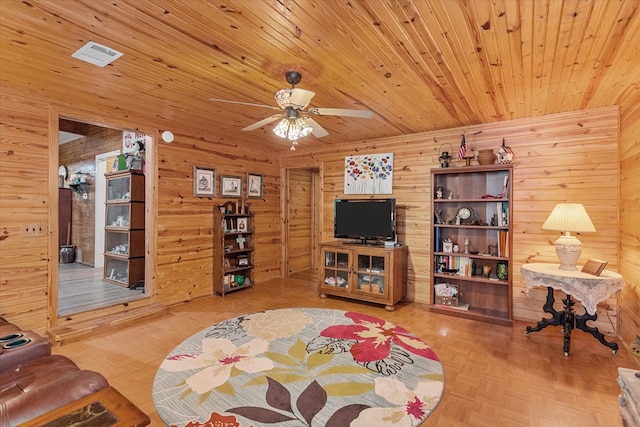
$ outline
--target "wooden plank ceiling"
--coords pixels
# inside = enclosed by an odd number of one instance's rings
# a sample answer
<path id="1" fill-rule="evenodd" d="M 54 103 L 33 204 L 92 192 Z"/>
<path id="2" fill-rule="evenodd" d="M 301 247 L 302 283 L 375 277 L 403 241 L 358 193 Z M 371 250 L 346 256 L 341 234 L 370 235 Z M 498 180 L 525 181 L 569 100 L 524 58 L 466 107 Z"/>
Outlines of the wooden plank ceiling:
<path id="1" fill-rule="evenodd" d="M 640 101 L 640 3 L 636 0 L 601 1 L 507 0 L 477 1 L 435 0 L 339 0 L 245 0 L 241 1 L 161 0 L 0 0 L 0 79 L 2 87 L 17 87 L 55 102 L 95 109 L 108 116 L 111 108 L 141 124 L 142 129 L 182 128 L 204 133 L 214 140 L 236 141 L 271 150 L 288 150 L 289 144 L 271 134 L 272 124 L 247 133 L 240 129 L 277 112 L 271 109 L 209 101 L 212 97 L 275 106 L 274 91 L 288 86 L 283 73 L 293 69 L 303 73 L 299 87 L 317 92 L 310 106 L 373 110 L 374 119 L 314 116 L 330 134 L 321 139 L 310 136 L 302 140 L 300 147 L 390 136 L 616 104 L 623 105 Z M 70 55 L 90 40 L 124 53 L 123 57 L 103 68 L 73 59 Z"/>

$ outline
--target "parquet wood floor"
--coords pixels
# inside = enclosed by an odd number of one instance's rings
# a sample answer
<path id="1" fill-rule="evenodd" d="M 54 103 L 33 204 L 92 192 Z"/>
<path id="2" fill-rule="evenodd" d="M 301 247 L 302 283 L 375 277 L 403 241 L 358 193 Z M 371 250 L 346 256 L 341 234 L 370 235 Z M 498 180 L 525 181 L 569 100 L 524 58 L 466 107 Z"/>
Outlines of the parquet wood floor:
<path id="1" fill-rule="evenodd" d="M 617 400 L 620 389 L 616 381 L 618 367 L 638 369 L 639 363 L 620 342 L 621 348 L 616 355 L 592 337 L 578 330 L 573 331 L 570 357 L 565 357 L 562 348 L 562 333 L 557 326 L 527 336 L 524 332 L 527 323 L 516 322 L 514 328 L 492 325 L 431 313 L 426 305 L 413 303 L 400 303 L 395 312 L 386 312 L 382 306 L 334 298 L 320 299 L 317 294 L 315 274 L 309 272 L 290 278 L 260 283 L 254 288 L 228 294 L 224 297 L 212 296 L 172 307 L 166 317 L 131 326 L 126 330 L 55 348 L 54 353 L 63 354 L 71 358 L 83 368 L 100 371 L 113 386 L 151 417 L 152 427 L 164 425 L 154 409 L 151 390 L 155 373 L 162 360 L 175 346 L 194 333 L 227 318 L 261 310 L 294 307 L 317 307 L 356 311 L 384 318 L 413 332 L 431 345 L 443 363 L 445 370 L 445 391 L 439 406 L 422 426 L 561 427 L 622 427 Z"/>

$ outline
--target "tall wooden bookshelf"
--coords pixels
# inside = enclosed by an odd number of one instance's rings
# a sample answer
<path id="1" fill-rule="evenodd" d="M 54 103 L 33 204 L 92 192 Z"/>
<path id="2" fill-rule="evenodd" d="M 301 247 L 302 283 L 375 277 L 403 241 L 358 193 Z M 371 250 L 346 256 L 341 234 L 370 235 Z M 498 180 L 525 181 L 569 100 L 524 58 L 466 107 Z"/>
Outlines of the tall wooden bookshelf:
<path id="1" fill-rule="evenodd" d="M 513 264 L 511 260 L 512 250 L 512 198 L 513 164 L 500 164 L 496 165 L 431 169 L 432 192 L 431 211 L 433 215 L 432 223 L 431 260 L 431 311 L 509 326 L 513 324 L 512 293 Z"/>

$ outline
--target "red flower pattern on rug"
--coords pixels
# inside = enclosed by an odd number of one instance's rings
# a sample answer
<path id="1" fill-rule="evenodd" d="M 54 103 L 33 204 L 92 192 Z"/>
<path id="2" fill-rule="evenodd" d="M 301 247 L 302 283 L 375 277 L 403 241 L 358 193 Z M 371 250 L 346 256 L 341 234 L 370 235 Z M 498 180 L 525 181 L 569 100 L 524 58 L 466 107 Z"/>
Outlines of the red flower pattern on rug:
<path id="1" fill-rule="evenodd" d="M 355 325 L 341 325 L 331 326 L 321 331 L 321 336 L 331 338 L 355 340 L 359 342 L 351 347 L 350 351 L 356 362 L 370 362 L 384 359 L 389 356 L 391 349 L 391 344 L 395 343 L 410 352 L 434 361 L 440 361 L 434 351 L 423 341 L 407 330 L 382 319 L 354 312 L 347 312 L 344 316 L 354 321 Z"/>

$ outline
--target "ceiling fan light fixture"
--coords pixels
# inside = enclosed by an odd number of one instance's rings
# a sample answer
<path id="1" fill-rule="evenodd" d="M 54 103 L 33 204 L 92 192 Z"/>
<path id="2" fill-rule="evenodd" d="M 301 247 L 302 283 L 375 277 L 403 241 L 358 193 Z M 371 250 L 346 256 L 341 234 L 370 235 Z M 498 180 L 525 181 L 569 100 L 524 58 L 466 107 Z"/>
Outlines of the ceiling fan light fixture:
<path id="1" fill-rule="evenodd" d="M 297 118 L 292 124 L 288 138 L 293 141 L 297 141 L 299 139 L 307 136 L 311 134 L 312 130 L 311 126 L 302 118 Z"/>
<path id="2" fill-rule="evenodd" d="M 312 127 L 308 124 L 304 118 L 298 117 L 296 118 L 293 117 L 289 118 L 284 118 L 278 122 L 278 124 L 274 127 L 273 132 L 279 137 L 288 139 L 292 141 L 292 145 L 291 150 L 294 151 L 298 140 L 309 135 L 313 131 Z"/>
<path id="3" fill-rule="evenodd" d="M 285 74 L 287 82 L 291 84 L 291 88 L 282 89 L 275 92 L 274 97 L 278 107 L 239 101 L 214 98 L 209 98 L 213 101 L 267 108 L 278 110 L 284 110 L 284 115 L 282 112 L 263 119 L 243 128 L 242 131 L 251 131 L 277 121 L 273 131 L 276 136 L 292 141 L 291 150 L 295 151 L 298 140 L 312 133 L 317 138 L 321 138 L 330 134 L 309 115 L 326 116 L 337 116 L 363 118 L 373 118 L 373 112 L 368 110 L 343 109 L 339 108 L 307 108 L 316 92 L 295 87 L 301 80 L 301 74 L 295 71 L 290 71 Z M 301 114 L 308 114 L 301 118 Z"/>
<path id="4" fill-rule="evenodd" d="M 273 129 L 274 134 L 281 138 L 287 138 L 288 129 L 289 125 L 289 119 L 285 118 L 281 119 L 278 123 Z"/>

